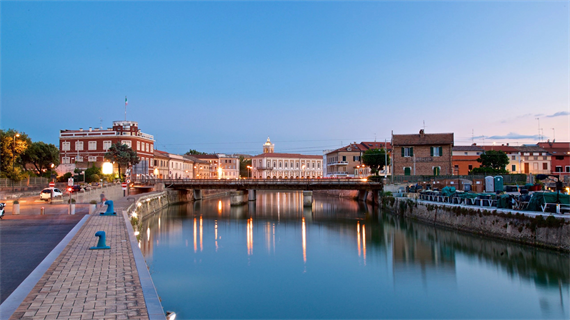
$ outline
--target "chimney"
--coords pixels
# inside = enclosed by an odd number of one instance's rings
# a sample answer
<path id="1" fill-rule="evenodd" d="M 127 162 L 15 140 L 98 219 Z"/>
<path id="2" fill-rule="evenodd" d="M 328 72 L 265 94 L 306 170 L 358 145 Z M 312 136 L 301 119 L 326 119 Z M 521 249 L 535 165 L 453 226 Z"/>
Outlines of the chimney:
<path id="1" fill-rule="evenodd" d="M 509 143 L 505 144 L 508 146 L 509 146 Z"/>
<path id="2" fill-rule="evenodd" d="M 83 128 L 81 128 L 78 130 L 82 132 L 83 130 Z"/>
<path id="3" fill-rule="evenodd" d="M 92 132 L 92 127 L 89 127 L 89 132 Z"/>
<path id="4" fill-rule="evenodd" d="M 422 129 L 419 131 L 420 137 L 424 137 L 424 130 Z"/>

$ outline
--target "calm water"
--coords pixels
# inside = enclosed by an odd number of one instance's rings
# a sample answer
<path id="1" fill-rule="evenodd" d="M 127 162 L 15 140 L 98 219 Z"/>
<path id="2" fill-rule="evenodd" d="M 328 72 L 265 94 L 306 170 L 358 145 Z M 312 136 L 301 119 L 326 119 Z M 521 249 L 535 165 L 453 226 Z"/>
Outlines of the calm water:
<path id="1" fill-rule="evenodd" d="M 470 235 L 435 228 L 389 215 L 351 200 L 316 197 L 313 208 L 302 208 L 302 195 L 298 193 L 260 193 L 254 206 L 230 207 L 229 199 L 206 200 L 198 203 L 171 207 L 146 220 L 140 238 L 140 244 L 165 310 L 177 312 L 179 319 L 228 318 L 406 318 L 569 318 L 569 292 L 570 264 L 568 256 L 506 242 L 490 240 Z"/>

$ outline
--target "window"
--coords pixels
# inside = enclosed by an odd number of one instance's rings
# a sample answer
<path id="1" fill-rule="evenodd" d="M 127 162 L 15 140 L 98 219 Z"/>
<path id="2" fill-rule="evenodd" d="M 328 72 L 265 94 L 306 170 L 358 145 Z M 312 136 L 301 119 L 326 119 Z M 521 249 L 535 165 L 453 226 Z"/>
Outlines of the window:
<path id="1" fill-rule="evenodd" d="M 556 172 L 563 172 L 562 167 L 563 166 L 556 166 L 555 171 Z"/>
<path id="2" fill-rule="evenodd" d="M 527 156 L 525 156 L 524 159 L 525 161 L 529 161 L 529 157 Z"/>
<path id="3" fill-rule="evenodd" d="M 538 156 L 534 156 L 533 158 L 534 160 L 538 160 Z"/>
<path id="4" fill-rule="evenodd" d="M 548 160 L 548 157 L 547 156 L 543 156 L 543 160 Z"/>
<path id="5" fill-rule="evenodd" d="M 570 166 L 566 166 L 565 168 L 565 172 L 570 172 Z"/>
<path id="6" fill-rule="evenodd" d="M 70 142 L 62 142 L 62 151 L 69 151 L 70 149 Z"/>
<path id="7" fill-rule="evenodd" d="M 543 165 L 543 170 L 548 170 L 548 163 L 544 162 Z"/>
<path id="8" fill-rule="evenodd" d="M 271 165 L 270 166 L 271 162 L 269 160 L 266 162 L 266 166 L 269 168 Z"/>
<path id="9" fill-rule="evenodd" d="M 70 157 L 62 157 L 62 163 L 65 164 L 69 164 L 70 162 Z"/>
<path id="10" fill-rule="evenodd" d="M 346 162 L 346 156 L 343 156 L 342 158 L 343 160 L 341 161 Z"/>
<path id="11" fill-rule="evenodd" d="M 282 168 L 282 163 L 280 160 L 279 164 L 279 168 Z"/>
<path id="12" fill-rule="evenodd" d="M 287 168 L 288 168 L 288 164 L 287 160 L 284 164 L 284 167 Z"/>
<path id="13" fill-rule="evenodd" d="M 516 172 L 516 165 L 512 165 L 511 170 L 512 172 Z"/>
<path id="14" fill-rule="evenodd" d="M 97 161 L 97 157 L 95 156 L 89 156 L 88 159 L 89 162 L 95 162 Z"/>
<path id="15" fill-rule="evenodd" d="M 75 160 L 75 162 L 82 162 L 83 161 L 83 157 L 81 156 L 77 156 Z"/>
<path id="16" fill-rule="evenodd" d="M 131 142 L 130 140 L 122 140 L 121 143 L 126 145 L 131 148 L 132 147 Z"/>
<path id="17" fill-rule="evenodd" d="M 516 156 L 514 154 L 511 158 L 512 160 L 516 160 Z"/>
<path id="18" fill-rule="evenodd" d="M 435 157 L 440 157 L 442 154 L 442 147 L 430 147 L 430 156 Z"/>
<path id="19" fill-rule="evenodd" d="M 413 147 L 402 147 L 401 149 L 402 157 L 413 157 Z"/>
<path id="20" fill-rule="evenodd" d="M 83 141 L 76 141 L 75 144 L 75 150 L 83 150 Z"/>
<path id="21" fill-rule="evenodd" d="M 409 176 L 411 175 L 411 167 L 404 167 L 404 175 Z"/>
<path id="22" fill-rule="evenodd" d="M 153 153 L 153 144 L 150 144 L 150 153 Z"/>
<path id="23" fill-rule="evenodd" d="M 91 150 L 96 150 L 97 148 L 97 141 L 89 141 L 88 145 L 88 149 Z"/>
<path id="24" fill-rule="evenodd" d="M 315 163 L 313 161 L 312 166 L 313 170 L 315 167 Z"/>
<path id="25" fill-rule="evenodd" d="M 112 143 L 112 141 L 103 141 L 103 148 L 105 151 L 109 149 L 111 147 Z"/>
<path id="26" fill-rule="evenodd" d="M 473 169 L 473 165 L 469 165 L 468 168 L 469 172 L 470 171 Z"/>
<path id="27" fill-rule="evenodd" d="M 556 156 L 556 158 L 555 156 L 556 160 L 564 160 L 564 156 Z"/>
<path id="28" fill-rule="evenodd" d="M 137 141 L 137 145 L 136 149 L 137 151 L 140 150 L 140 141 Z"/>
<path id="29" fill-rule="evenodd" d="M 146 152 L 149 152 L 149 144 L 147 143 L 145 143 L 145 148 Z"/>
<path id="30" fill-rule="evenodd" d="M 320 162 L 317 163 L 317 168 L 320 169 Z"/>
<path id="31" fill-rule="evenodd" d="M 299 163 L 297 161 L 296 166 L 297 170 L 299 167 Z"/>
<path id="32" fill-rule="evenodd" d="M 273 161 L 273 167 L 276 168 L 276 161 Z"/>

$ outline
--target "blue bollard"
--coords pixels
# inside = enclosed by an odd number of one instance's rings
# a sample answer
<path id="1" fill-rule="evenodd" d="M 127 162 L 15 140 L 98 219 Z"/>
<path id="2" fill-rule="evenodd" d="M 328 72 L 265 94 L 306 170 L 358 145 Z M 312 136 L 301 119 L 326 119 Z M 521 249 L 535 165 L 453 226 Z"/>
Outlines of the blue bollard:
<path id="1" fill-rule="evenodd" d="M 107 208 L 106 212 L 100 214 L 103 215 L 116 215 L 116 212 L 114 210 L 114 205 L 112 200 L 106 200 L 105 203 L 106 206 L 107 204 Z"/>
<path id="2" fill-rule="evenodd" d="M 98 241 L 97 246 L 95 247 L 90 247 L 89 250 L 93 250 L 110 249 L 110 247 L 106 245 L 106 235 L 104 231 L 97 231 L 95 234 L 95 236 L 99 238 Z"/>

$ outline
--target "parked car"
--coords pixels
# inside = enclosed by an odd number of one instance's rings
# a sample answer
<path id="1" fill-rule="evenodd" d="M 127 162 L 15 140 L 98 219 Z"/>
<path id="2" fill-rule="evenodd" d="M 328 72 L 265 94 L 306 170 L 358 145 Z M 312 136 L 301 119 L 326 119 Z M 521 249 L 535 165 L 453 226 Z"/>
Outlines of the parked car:
<path id="1" fill-rule="evenodd" d="M 40 200 L 44 200 L 46 201 L 50 200 L 50 199 L 52 195 L 52 190 L 53 192 L 53 197 L 61 197 L 63 194 L 63 192 L 57 188 L 51 187 L 52 188 L 47 188 L 43 189 L 40 193 Z"/>
<path id="2" fill-rule="evenodd" d="M 78 192 L 81 191 L 81 186 L 79 185 L 75 185 L 73 186 L 69 186 L 67 187 L 67 191 L 70 193 Z"/>

